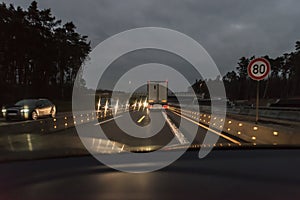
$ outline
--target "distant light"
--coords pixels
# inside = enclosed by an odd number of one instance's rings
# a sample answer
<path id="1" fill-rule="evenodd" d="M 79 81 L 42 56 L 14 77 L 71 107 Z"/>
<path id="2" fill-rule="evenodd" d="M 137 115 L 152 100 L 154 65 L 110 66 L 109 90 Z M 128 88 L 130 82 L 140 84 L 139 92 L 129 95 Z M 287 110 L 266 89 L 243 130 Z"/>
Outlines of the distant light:
<path id="1" fill-rule="evenodd" d="M 258 130 L 258 127 L 255 126 L 254 128 L 253 126 L 253 130 L 256 130 L 254 131 Z"/>
<path id="2" fill-rule="evenodd" d="M 146 98 L 143 104 L 144 108 L 148 107 L 147 99 Z M 166 103 L 166 100 L 165 101 Z"/>
<path id="3" fill-rule="evenodd" d="M 230 131 L 232 129 L 229 128 L 226 130 Z"/>
<path id="4" fill-rule="evenodd" d="M 55 125 L 54 128 L 55 129 L 58 127 Z"/>
<path id="5" fill-rule="evenodd" d="M 256 137 L 254 136 L 253 135 L 251 139 L 253 140 L 256 140 Z"/>
<path id="6" fill-rule="evenodd" d="M 223 122 L 224 119 L 219 120 L 222 122 Z"/>
<path id="7" fill-rule="evenodd" d="M 228 121 L 229 124 L 233 123 L 231 122 L 233 121 Z"/>
<path id="8" fill-rule="evenodd" d="M 242 134 L 240 133 L 242 132 L 238 131 L 238 135 Z"/>
<path id="9" fill-rule="evenodd" d="M 65 123 L 65 127 L 66 126 L 69 124 Z"/>
<path id="10" fill-rule="evenodd" d="M 64 117 L 65 121 L 67 118 L 68 117 Z"/>
<path id="11" fill-rule="evenodd" d="M 241 123 L 238 124 L 240 127 L 244 125 Z"/>
<path id="12" fill-rule="evenodd" d="M 56 118 L 54 118 L 53 121 L 56 122 Z"/>
<path id="13" fill-rule="evenodd" d="M 279 133 L 276 131 L 274 131 L 273 134 L 274 136 L 278 136 Z"/>

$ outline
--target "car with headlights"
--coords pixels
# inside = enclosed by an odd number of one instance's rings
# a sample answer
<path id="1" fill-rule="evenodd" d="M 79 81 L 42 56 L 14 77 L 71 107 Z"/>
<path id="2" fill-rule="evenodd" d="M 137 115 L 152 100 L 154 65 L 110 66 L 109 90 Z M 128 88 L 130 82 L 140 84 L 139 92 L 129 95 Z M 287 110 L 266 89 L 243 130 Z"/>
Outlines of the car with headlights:
<path id="1" fill-rule="evenodd" d="M 2 114 L 3 116 L 7 121 L 12 120 L 24 120 L 29 119 L 36 120 L 40 117 L 48 116 L 53 117 L 55 117 L 56 111 L 56 107 L 52 102 L 47 99 L 24 99 L 19 101 L 13 105 L 9 106 L 6 106 L 2 108 Z"/>

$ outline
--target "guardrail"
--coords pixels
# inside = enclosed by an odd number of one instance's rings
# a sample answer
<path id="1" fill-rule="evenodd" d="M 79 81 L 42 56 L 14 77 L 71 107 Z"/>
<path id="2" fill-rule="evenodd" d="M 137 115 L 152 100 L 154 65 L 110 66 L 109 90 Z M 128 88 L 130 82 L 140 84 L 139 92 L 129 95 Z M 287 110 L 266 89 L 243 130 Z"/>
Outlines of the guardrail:
<path id="1" fill-rule="evenodd" d="M 259 108 L 259 116 L 261 117 L 273 119 L 288 120 L 300 121 L 300 110 L 298 109 L 292 110 L 291 108 L 287 109 L 279 108 L 269 108 L 261 107 L 263 108 Z M 256 112 L 254 108 L 229 108 L 227 111 L 228 113 L 233 114 L 246 115 L 255 116 Z"/>

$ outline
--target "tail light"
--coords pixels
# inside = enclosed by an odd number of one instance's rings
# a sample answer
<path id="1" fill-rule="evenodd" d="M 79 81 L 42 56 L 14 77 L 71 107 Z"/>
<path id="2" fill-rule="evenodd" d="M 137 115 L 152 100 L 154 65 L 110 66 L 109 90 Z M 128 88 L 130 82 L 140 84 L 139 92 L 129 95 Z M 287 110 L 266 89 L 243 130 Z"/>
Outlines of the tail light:
<path id="1" fill-rule="evenodd" d="M 170 107 L 167 105 L 163 105 L 164 110 L 165 109 L 168 109 Z"/>

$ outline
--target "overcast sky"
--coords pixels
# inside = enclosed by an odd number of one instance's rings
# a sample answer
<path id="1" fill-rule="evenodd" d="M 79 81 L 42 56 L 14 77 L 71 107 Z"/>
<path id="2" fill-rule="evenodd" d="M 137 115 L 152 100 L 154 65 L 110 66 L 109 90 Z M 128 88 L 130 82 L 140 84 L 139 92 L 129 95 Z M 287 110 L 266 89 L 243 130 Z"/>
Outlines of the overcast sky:
<path id="1" fill-rule="evenodd" d="M 125 30 L 138 27 L 153 26 L 169 28 L 182 32 L 193 38 L 201 44 L 213 58 L 220 70 L 222 74 L 234 69 L 239 58 L 243 56 L 260 55 L 269 55 L 274 57 L 293 50 L 295 42 L 300 39 L 300 1 L 298 0 L 231 0 L 205 0 L 124 0 L 46 0 L 38 2 L 40 8 L 51 8 L 54 15 L 65 22 L 68 21 L 73 21 L 77 27 L 79 32 L 83 34 L 88 35 L 93 47 L 110 36 Z M 26 8 L 31 2 L 27 0 L 3 1 L 7 3 L 12 3 Z"/>

